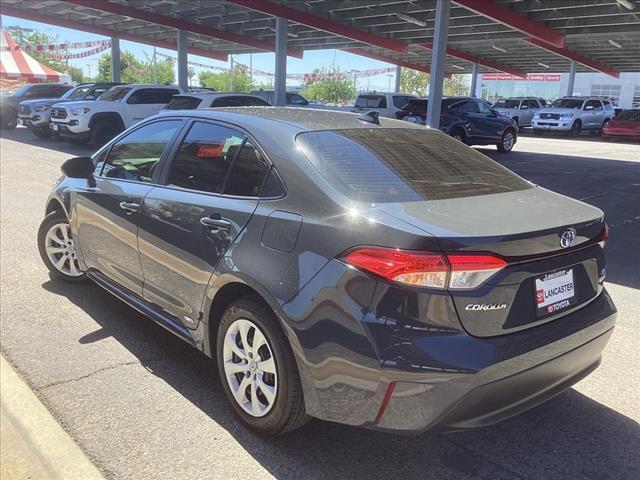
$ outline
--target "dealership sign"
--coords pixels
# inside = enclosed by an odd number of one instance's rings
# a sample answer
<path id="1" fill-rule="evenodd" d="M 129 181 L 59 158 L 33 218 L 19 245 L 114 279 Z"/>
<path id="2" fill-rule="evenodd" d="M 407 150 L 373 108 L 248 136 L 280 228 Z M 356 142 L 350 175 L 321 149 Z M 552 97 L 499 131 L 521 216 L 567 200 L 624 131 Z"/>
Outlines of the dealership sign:
<path id="1" fill-rule="evenodd" d="M 519 77 L 514 75 L 503 73 L 482 73 L 482 79 L 485 80 L 514 81 L 561 81 L 561 74 L 527 74 L 526 78 Z"/>

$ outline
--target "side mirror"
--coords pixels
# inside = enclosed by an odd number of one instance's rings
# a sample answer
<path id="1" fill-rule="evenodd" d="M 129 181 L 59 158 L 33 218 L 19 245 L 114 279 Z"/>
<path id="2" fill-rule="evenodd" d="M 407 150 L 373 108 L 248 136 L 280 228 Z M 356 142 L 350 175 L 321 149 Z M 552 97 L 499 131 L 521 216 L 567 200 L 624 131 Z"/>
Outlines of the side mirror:
<path id="1" fill-rule="evenodd" d="M 584 110 L 594 110 L 594 107 L 592 105 L 588 105 L 584 107 Z"/>
<path id="2" fill-rule="evenodd" d="M 64 175 L 70 178 L 88 179 L 92 177 L 94 169 L 94 165 L 92 159 L 89 157 L 74 157 L 64 162 L 61 167 L 61 170 Z"/>
<path id="3" fill-rule="evenodd" d="M 496 117 L 500 114 L 497 111 L 492 109 L 491 111 L 491 115 L 495 117 Z"/>

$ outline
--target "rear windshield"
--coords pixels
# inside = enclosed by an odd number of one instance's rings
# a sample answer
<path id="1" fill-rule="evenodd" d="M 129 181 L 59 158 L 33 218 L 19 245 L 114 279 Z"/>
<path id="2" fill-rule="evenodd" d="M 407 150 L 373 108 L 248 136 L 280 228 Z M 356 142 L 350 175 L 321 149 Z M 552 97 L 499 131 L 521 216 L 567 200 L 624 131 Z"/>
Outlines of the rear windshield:
<path id="1" fill-rule="evenodd" d="M 384 96 L 380 95 L 360 95 L 356 100 L 355 107 L 364 108 L 386 108 L 386 100 Z"/>
<path id="2" fill-rule="evenodd" d="M 402 107 L 402 110 L 409 111 L 425 111 L 427 110 L 428 100 L 418 99 L 413 99 L 415 100 L 410 100 L 406 105 Z"/>
<path id="3" fill-rule="evenodd" d="M 505 108 L 514 109 L 518 108 L 520 104 L 520 100 L 499 100 L 494 106 L 494 108 Z"/>
<path id="4" fill-rule="evenodd" d="M 635 109 L 637 110 L 624 110 L 619 113 L 616 117 L 616 120 L 635 121 L 640 121 L 640 110 Z"/>
<path id="5" fill-rule="evenodd" d="M 171 110 L 192 109 L 196 109 L 202 101 L 200 98 L 188 96 L 179 96 L 174 98 L 166 105 L 165 109 Z"/>
<path id="6" fill-rule="evenodd" d="M 558 108 L 577 109 L 582 109 L 583 100 L 579 99 L 558 99 L 551 104 L 551 108 Z"/>
<path id="7" fill-rule="evenodd" d="M 122 100 L 131 89 L 130 87 L 113 87 L 106 91 L 100 98 L 101 101 L 118 101 Z"/>
<path id="8" fill-rule="evenodd" d="M 446 135 L 428 130 L 379 128 L 375 129 L 351 129 L 335 131 L 319 131 L 302 133 L 297 138 L 297 142 L 311 163 L 327 181 L 339 191 L 354 201 L 381 203 L 421 201 L 474 196 L 516 191 L 531 188 L 531 184 L 487 157 Z"/>

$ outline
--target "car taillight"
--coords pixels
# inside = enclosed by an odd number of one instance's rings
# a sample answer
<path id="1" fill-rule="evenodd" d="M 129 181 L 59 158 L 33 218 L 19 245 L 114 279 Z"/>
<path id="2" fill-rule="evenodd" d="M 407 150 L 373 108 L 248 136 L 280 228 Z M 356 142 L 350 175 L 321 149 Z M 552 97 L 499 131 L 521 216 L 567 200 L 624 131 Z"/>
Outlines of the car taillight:
<path id="1" fill-rule="evenodd" d="M 342 259 L 347 263 L 357 268 L 392 281 L 408 285 L 443 289 L 447 288 L 456 290 L 476 288 L 508 264 L 504 260 L 488 254 L 475 254 L 459 253 L 444 254 L 433 252 L 423 252 L 377 247 L 362 247 L 351 251 Z"/>
<path id="2" fill-rule="evenodd" d="M 609 237 L 609 228 L 606 222 L 602 231 L 599 235 L 598 238 L 598 242 L 599 244 L 603 249 Z"/>

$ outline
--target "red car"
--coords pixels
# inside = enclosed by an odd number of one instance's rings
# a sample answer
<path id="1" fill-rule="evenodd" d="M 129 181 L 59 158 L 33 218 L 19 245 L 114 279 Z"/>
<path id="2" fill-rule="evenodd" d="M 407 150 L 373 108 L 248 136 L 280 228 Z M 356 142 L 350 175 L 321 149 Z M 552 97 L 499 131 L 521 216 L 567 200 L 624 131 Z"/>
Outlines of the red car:
<path id="1" fill-rule="evenodd" d="M 621 137 L 631 139 L 640 140 L 640 109 L 635 109 L 633 110 L 623 110 L 612 120 L 605 123 L 602 129 L 602 136 L 606 138 Z"/>

